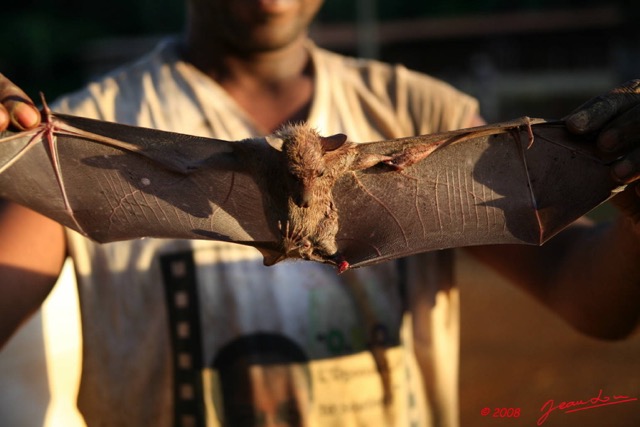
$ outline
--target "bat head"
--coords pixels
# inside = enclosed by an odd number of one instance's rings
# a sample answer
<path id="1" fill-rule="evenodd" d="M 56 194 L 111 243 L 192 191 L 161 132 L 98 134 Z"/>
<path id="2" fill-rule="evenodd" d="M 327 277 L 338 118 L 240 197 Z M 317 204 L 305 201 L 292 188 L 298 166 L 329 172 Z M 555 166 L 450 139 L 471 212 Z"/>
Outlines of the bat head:
<path id="1" fill-rule="evenodd" d="M 317 196 L 330 189 L 331 184 L 325 184 L 328 168 L 325 158 L 325 153 L 339 149 L 346 141 L 346 136 L 342 134 L 325 137 L 320 136 L 316 130 L 306 124 L 290 124 L 284 126 L 273 135 L 266 139 L 271 146 L 282 151 L 285 155 L 288 172 L 289 184 L 294 201 L 298 206 L 306 208 L 313 204 Z"/>

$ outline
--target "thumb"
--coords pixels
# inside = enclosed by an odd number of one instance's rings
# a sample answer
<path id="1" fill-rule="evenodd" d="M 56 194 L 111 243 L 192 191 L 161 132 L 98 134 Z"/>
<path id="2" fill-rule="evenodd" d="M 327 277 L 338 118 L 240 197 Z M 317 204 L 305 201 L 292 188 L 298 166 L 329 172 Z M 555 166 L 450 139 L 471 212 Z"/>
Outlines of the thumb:
<path id="1" fill-rule="evenodd" d="M 0 73 L 0 103 L 2 107 L 2 112 L 0 112 L 0 124 L 5 126 L 12 125 L 21 130 L 31 129 L 37 126 L 40 122 L 40 113 L 30 98 L 22 90 L 6 77 Z M 8 115 L 9 122 L 6 120 Z"/>
<path id="2" fill-rule="evenodd" d="M 593 132 L 602 128 L 609 120 L 636 105 L 640 102 L 640 79 L 635 79 L 627 82 L 615 88 L 606 94 L 595 97 L 585 103 L 575 110 L 564 119 L 567 126 L 570 130 L 576 133 L 581 134 Z"/>

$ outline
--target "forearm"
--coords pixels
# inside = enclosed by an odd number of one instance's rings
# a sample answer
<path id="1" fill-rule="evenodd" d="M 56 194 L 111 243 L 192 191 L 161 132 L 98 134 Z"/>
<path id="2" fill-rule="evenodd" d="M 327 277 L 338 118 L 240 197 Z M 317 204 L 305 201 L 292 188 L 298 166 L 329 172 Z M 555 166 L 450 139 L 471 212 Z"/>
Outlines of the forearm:
<path id="1" fill-rule="evenodd" d="M 640 227 L 631 225 L 629 219 L 621 218 L 618 222 L 608 225 L 594 226 L 583 224 L 576 224 L 563 232 L 541 247 L 518 245 L 504 245 L 486 248 L 471 248 L 470 252 L 479 259 L 489 265 L 547 306 L 579 330 L 589 335 L 607 339 L 621 338 L 630 334 L 637 328 L 640 317 Z"/>
<path id="2" fill-rule="evenodd" d="M 63 264 L 66 250 L 64 232 L 60 225 L 32 211 L 17 205 L 0 200 L 0 349 L 19 325 L 25 320 L 41 305 L 55 283 Z"/>
<path id="3" fill-rule="evenodd" d="M 631 222 L 627 217 L 621 217 L 611 225 L 584 230 L 581 236 L 573 241 L 546 290 L 546 299 L 545 303 L 580 330 L 588 334 L 604 338 L 621 338 L 628 335 L 637 329 L 640 319 L 640 226 Z"/>
<path id="4" fill-rule="evenodd" d="M 56 276 L 42 274 L 0 265 L 0 276 L 2 280 L 0 287 L 0 350 L 14 333 L 41 305 L 46 298 L 56 280 Z"/>

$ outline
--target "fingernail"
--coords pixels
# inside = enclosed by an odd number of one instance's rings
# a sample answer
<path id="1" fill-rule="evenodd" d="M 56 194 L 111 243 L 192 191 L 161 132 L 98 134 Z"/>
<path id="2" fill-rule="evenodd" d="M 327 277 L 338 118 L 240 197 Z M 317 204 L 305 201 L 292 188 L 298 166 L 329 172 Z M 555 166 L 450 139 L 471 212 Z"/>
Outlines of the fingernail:
<path id="1" fill-rule="evenodd" d="M 628 179 L 633 177 L 634 168 L 632 162 L 626 159 L 620 161 L 614 165 L 612 170 L 615 178 L 624 183 Z"/>
<path id="2" fill-rule="evenodd" d="M 568 117 L 567 121 L 570 123 L 575 130 L 582 132 L 586 131 L 589 123 L 589 114 L 585 111 L 581 111 Z"/>
<path id="3" fill-rule="evenodd" d="M 39 113 L 35 108 L 30 106 L 26 104 L 18 104 L 12 111 L 11 113 L 14 123 L 23 128 L 24 129 L 29 129 L 35 127 L 38 123 L 40 118 Z"/>
<path id="4" fill-rule="evenodd" d="M 619 145 L 619 133 L 615 130 L 611 129 L 601 133 L 598 139 L 598 145 L 601 150 L 611 152 L 615 151 Z"/>

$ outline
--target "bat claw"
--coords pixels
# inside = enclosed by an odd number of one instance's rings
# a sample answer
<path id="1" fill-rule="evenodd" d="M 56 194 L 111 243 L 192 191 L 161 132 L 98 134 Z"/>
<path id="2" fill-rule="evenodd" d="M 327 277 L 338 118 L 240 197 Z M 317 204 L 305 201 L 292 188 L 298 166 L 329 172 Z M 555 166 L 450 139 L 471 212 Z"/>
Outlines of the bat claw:
<path id="1" fill-rule="evenodd" d="M 341 261 L 337 267 L 338 271 L 338 274 L 342 274 L 343 273 L 350 268 L 350 264 L 347 261 L 343 260 L 342 263 Z"/>
<path id="2" fill-rule="evenodd" d="M 342 274 L 350 268 L 350 266 L 349 262 L 345 259 L 343 255 L 339 253 L 336 253 L 330 258 L 336 266 L 338 273 L 338 274 Z"/>
<path id="3" fill-rule="evenodd" d="M 381 162 L 388 166 L 395 171 L 400 171 L 404 170 L 404 166 L 401 164 L 396 162 L 396 159 L 392 159 L 383 162 Z"/>

